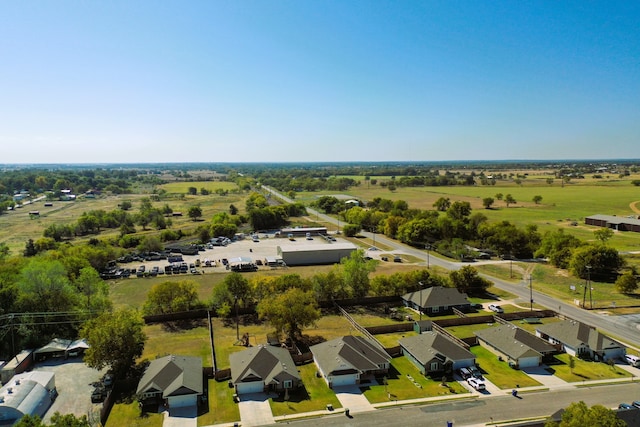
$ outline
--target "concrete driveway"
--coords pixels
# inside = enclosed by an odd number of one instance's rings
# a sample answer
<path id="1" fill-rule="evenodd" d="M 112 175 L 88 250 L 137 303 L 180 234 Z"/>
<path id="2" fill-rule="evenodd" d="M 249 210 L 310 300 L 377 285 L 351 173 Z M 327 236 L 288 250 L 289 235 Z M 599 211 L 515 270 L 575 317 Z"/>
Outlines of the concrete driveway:
<path id="1" fill-rule="evenodd" d="M 570 384 L 546 370 L 546 365 L 541 365 L 543 366 L 522 368 L 520 369 L 532 378 L 545 386 L 550 388 L 567 387 L 574 387 L 574 385 Z"/>
<path id="2" fill-rule="evenodd" d="M 275 422 L 270 406 L 268 393 L 252 393 L 240 395 L 239 409 L 242 425 L 244 427 L 267 425 L 274 424 Z"/>
<path id="3" fill-rule="evenodd" d="M 348 408 L 351 413 L 366 412 L 375 410 L 375 409 L 363 394 L 361 389 L 355 385 L 348 386 L 344 386 L 334 387 L 333 390 L 335 393 L 343 408 Z"/>
<path id="4" fill-rule="evenodd" d="M 191 407 L 177 408 L 171 408 L 171 410 L 163 412 L 164 416 L 163 427 L 197 427 L 197 406 L 189 406 Z"/>

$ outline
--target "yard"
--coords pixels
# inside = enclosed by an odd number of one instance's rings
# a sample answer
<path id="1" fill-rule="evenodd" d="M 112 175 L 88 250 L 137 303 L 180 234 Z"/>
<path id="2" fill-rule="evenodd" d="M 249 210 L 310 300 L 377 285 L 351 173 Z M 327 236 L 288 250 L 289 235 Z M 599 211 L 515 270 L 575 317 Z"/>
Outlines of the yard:
<path id="1" fill-rule="evenodd" d="M 595 380 L 614 379 L 623 379 L 633 377 L 630 373 L 614 365 L 611 366 L 606 363 L 589 361 L 584 360 L 574 357 L 575 368 L 571 369 L 569 364 L 570 357 L 567 353 L 554 356 L 557 363 L 549 366 L 555 375 L 567 382 L 575 382 Z"/>
<path id="2" fill-rule="evenodd" d="M 365 396 L 371 403 L 376 403 L 387 402 L 393 400 L 402 400 L 423 398 L 455 394 L 463 394 L 468 392 L 458 382 L 446 382 L 447 386 L 441 385 L 441 381 L 435 381 L 424 376 L 420 372 L 406 357 L 402 356 L 391 359 L 391 366 L 386 385 L 382 384 L 364 387 L 362 388 Z"/>
<path id="3" fill-rule="evenodd" d="M 290 415 L 326 409 L 327 405 L 330 404 L 335 408 L 341 408 L 340 403 L 335 394 L 328 386 L 324 379 L 316 376 L 316 366 L 313 362 L 298 367 L 303 383 L 303 388 L 289 394 L 289 399 L 285 401 L 283 396 L 270 399 L 271 410 L 274 416 Z"/>
<path id="4" fill-rule="evenodd" d="M 476 363 L 483 373 L 486 379 L 501 389 L 511 389 L 519 387 L 539 386 L 540 384 L 520 370 L 512 369 L 506 361 L 500 361 L 496 355 L 483 347 L 479 346 L 473 346 L 470 350 L 476 357 Z"/>
<path id="5" fill-rule="evenodd" d="M 163 414 L 155 413 L 147 413 L 140 417 L 140 410 L 137 401 L 134 401 L 130 403 L 116 403 L 113 407 L 110 413 L 105 427 L 119 427 L 124 425 L 134 427 L 162 427 L 164 418 Z"/>
<path id="6" fill-rule="evenodd" d="M 239 406 L 233 402 L 233 389 L 228 387 L 228 381 L 223 381 L 219 382 L 214 380 L 208 380 L 208 411 L 201 414 L 198 418 L 198 426 L 204 426 L 225 423 L 231 423 L 240 420 Z"/>

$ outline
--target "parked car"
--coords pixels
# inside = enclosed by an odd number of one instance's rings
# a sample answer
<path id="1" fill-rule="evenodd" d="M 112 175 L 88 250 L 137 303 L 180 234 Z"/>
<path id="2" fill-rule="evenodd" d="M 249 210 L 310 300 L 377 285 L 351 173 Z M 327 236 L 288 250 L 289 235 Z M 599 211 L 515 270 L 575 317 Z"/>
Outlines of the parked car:
<path id="1" fill-rule="evenodd" d="M 486 390 L 486 387 L 484 381 L 478 379 L 473 377 L 471 377 L 467 379 L 467 383 L 476 390 L 479 391 Z"/>
<path id="2" fill-rule="evenodd" d="M 468 368 L 464 368 L 464 367 L 460 369 L 459 372 L 462 378 L 466 380 L 467 379 L 472 377 L 473 376 L 471 370 Z"/>
<path id="3" fill-rule="evenodd" d="M 479 369 L 475 366 L 471 366 L 468 368 L 474 378 L 481 380 L 484 380 L 483 376 Z"/>
<path id="4" fill-rule="evenodd" d="M 635 367 L 640 367 L 640 357 L 634 355 L 628 354 L 627 353 L 624 357 L 626 362 Z"/>
<path id="5" fill-rule="evenodd" d="M 501 306 L 493 304 L 491 304 L 488 306 L 489 310 L 490 310 L 497 313 L 504 313 L 504 309 Z"/>
<path id="6" fill-rule="evenodd" d="M 96 389 L 92 392 L 91 397 L 91 402 L 94 403 L 100 403 L 104 401 L 105 397 L 105 393 L 100 389 Z"/>
<path id="7" fill-rule="evenodd" d="M 632 406 L 636 408 L 640 408 L 640 401 L 633 401 L 632 404 Z"/>
<path id="8" fill-rule="evenodd" d="M 113 378 L 110 374 L 106 374 L 103 379 L 103 385 L 106 387 L 110 387 L 113 383 Z"/>
<path id="9" fill-rule="evenodd" d="M 620 403 L 618 407 L 618 409 L 633 409 L 634 407 L 635 406 L 625 403 Z"/>

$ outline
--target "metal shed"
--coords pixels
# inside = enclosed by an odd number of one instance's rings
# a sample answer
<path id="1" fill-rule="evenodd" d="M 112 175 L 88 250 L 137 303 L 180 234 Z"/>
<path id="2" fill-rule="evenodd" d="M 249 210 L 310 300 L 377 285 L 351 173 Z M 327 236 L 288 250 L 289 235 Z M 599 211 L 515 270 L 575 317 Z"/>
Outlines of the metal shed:
<path id="1" fill-rule="evenodd" d="M 310 244 L 298 243 L 300 244 L 282 245 L 277 247 L 277 253 L 287 265 L 306 265 L 329 264 L 339 263 L 342 258 L 351 256 L 349 255 L 358 248 L 351 243 L 315 244 Z"/>

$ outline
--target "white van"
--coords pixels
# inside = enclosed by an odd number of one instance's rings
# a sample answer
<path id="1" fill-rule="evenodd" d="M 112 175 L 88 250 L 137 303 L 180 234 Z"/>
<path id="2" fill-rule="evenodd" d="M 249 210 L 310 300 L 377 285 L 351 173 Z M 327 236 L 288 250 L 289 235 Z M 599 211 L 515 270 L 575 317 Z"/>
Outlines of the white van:
<path id="1" fill-rule="evenodd" d="M 625 356 L 625 360 L 631 365 L 635 367 L 640 367 L 640 357 L 634 355 L 626 354 Z"/>

